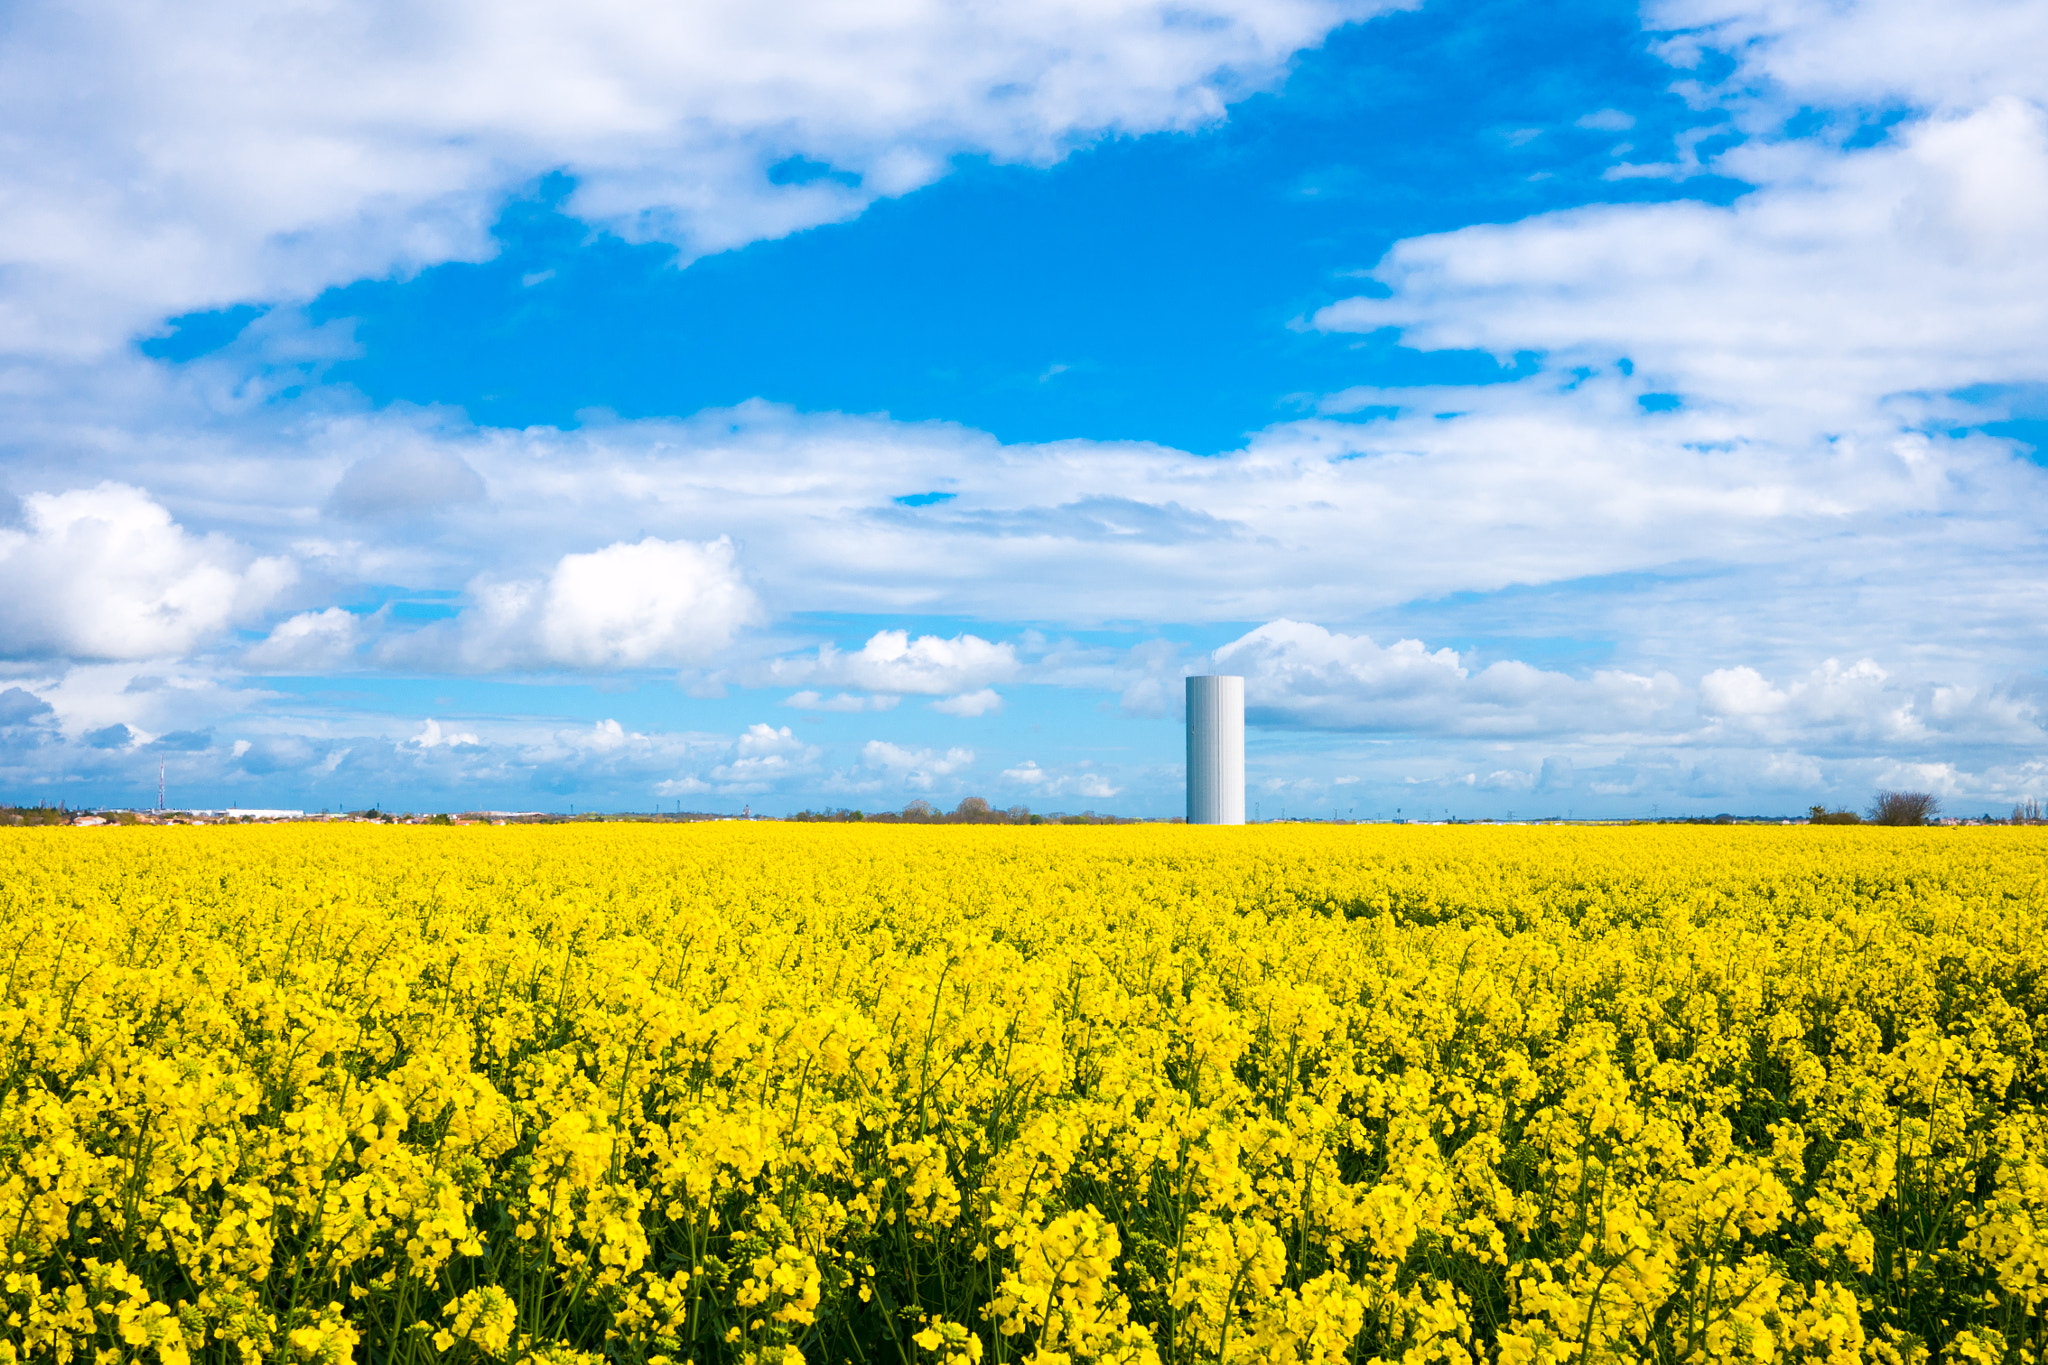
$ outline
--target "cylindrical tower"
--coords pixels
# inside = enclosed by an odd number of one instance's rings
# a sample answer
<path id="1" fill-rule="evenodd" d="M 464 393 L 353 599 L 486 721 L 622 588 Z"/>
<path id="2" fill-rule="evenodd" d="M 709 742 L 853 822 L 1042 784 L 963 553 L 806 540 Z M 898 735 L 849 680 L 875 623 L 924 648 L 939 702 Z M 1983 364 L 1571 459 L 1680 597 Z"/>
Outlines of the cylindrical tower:
<path id="1" fill-rule="evenodd" d="M 1244 679 L 1239 676 L 1191 676 L 1186 679 L 1187 744 L 1187 824 L 1245 824 L 1244 729 Z"/>

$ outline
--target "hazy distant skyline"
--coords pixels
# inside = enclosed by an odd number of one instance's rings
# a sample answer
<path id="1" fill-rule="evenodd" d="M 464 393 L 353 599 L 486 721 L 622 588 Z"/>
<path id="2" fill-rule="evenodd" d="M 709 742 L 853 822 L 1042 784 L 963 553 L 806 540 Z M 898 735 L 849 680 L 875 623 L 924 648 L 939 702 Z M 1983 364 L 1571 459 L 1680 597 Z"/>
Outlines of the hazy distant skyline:
<path id="1" fill-rule="evenodd" d="M 1970 814 L 2048 793 L 2042 652 L 2048 398 L 2048 5 L 1675 1 L 1638 6 L 1261 0 L 1006 6 L 356 4 L 286 12 L 234 2 L 183 15 L 121 3 L 24 5 L 0 41 L 0 576 L 0 799 L 147 804 L 162 760 L 184 805 L 763 809 L 959 800 L 1166 815 L 1181 803 L 1180 677 L 1215 670 L 1247 677 L 1249 798 L 1267 814 L 1776 813 L 1910 785 Z"/>

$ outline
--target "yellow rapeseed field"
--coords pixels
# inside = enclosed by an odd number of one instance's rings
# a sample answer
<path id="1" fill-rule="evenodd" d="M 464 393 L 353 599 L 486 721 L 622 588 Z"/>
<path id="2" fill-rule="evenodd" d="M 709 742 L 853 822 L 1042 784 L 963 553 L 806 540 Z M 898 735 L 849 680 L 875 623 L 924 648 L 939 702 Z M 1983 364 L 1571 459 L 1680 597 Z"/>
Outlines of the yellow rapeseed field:
<path id="1" fill-rule="evenodd" d="M 127 829 L 0 832 L 0 1227 L 6 1259 L 0 1361 L 723 1362 L 1038 1362 L 2000 1360 L 2048 1359 L 2048 1147 L 2041 1052 L 2048 985 L 2048 832 L 2027 829 L 949 828 L 725 825 L 696 827 Z"/>

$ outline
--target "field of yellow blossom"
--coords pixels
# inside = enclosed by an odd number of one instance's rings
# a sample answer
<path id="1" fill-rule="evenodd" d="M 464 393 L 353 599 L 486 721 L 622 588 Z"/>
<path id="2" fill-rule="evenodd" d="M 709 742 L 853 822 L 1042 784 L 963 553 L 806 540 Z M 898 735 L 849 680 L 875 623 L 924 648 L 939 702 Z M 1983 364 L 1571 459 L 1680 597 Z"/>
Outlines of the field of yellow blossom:
<path id="1" fill-rule="evenodd" d="M 608 1362 L 1117 1363 L 2048 1359 L 2048 1136 L 2041 1051 L 2048 1014 L 2048 839 L 2035 830 L 717 826 L 0 830 L 0 1235 L 6 1239 L 0 1361 Z"/>

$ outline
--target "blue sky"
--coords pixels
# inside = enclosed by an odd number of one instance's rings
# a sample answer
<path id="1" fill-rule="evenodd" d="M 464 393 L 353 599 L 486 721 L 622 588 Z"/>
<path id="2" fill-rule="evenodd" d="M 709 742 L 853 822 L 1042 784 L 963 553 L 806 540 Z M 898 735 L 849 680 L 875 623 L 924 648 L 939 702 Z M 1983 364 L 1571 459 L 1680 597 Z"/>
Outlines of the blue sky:
<path id="1" fill-rule="evenodd" d="M 283 43 L 254 7 L 224 6 L 172 43 L 141 9 L 30 7 L 0 46 L 18 148 L 0 221 L 0 560 L 17 590 L 0 608 L 0 799 L 144 802 L 162 762 L 183 802 L 410 809 L 896 807 L 913 798 L 1166 815 L 1180 805 L 1179 678 L 1192 671 L 1246 674 L 1253 801 L 1264 814 L 1778 813 L 1924 786 L 1960 810 L 1999 809 L 2043 789 L 2041 515 L 2048 171 L 2041 5 L 1978 2 L 1943 20 L 1904 4 L 1212 3 L 857 13 L 791 2 L 767 8 L 340 7 L 327 42 Z M 130 95 L 86 99 L 84 72 Z"/>
<path id="2" fill-rule="evenodd" d="M 572 178 L 558 173 L 518 188 L 495 219 L 493 258 L 338 286 L 310 302 L 314 322 L 350 321 L 361 351 L 324 372 L 376 403 L 449 404 L 491 425 L 574 427 L 594 407 L 628 419 L 675 416 L 760 398 L 811 411 L 886 412 L 901 420 L 962 422 L 1006 441 L 1151 440 L 1203 455 L 1236 449 L 1250 432 L 1301 414 L 1311 396 L 1357 384 L 1478 383 L 1522 372 L 1482 352 L 1415 352 L 1394 335 L 1331 336 L 1290 325 L 1357 287 L 1352 281 L 1403 237 L 1589 203 L 1735 195 L 1737 182 L 1603 179 L 1619 141 L 1668 157 L 1673 136 L 1726 121 L 1685 105 L 1630 5 L 1547 12 L 1511 4 L 1440 4 L 1336 30 L 1322 48 L 1300 54 L 1280 90 L 1247 98 L 1214 128 L 1102 140 L 1045 169 L 963 156 L 940 182 L 844 222 L 750 245 L 678 268 L 669 244 L 627 245 L 563 212 Z M 260 304 L 194 315 L 144 352 L 186 360 L 222 346 Z"/>

